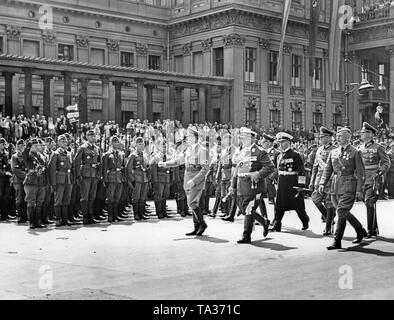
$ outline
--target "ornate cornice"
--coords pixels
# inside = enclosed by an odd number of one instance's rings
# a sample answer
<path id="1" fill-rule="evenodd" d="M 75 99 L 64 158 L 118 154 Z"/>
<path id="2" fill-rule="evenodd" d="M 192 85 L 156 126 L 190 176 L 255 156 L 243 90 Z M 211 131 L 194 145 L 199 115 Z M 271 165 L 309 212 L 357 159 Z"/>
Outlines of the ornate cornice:
<path id="1" fill-rule="evenodd" d="M 21 27 L 17 26 L 9 25 L 7 25 L 6 30 L 8 40 L 11 40 L 16 41 L 20 40 L 21 34 Z"/>
<path id="2" fill-rule="evenodd" d="M 227 35 L 223 36 L 223 42 L 224 46 L 244 46 L 245 42 L 245 37 L 242 36 L 236 33 L 234 33 Z"/>
<path id="3" fill-rule="evenodd" d="M 182 51 L 184 56 L 186 56 L 191 55 L 192 49 L 192 45 L 189 41 L 188 43 L 185 43 L 182 47 Z"/>
<path id="4" fill-rule="evenodd" d="M 54 44 L 54 43 L 56 39 L 56 33 L 54 31 L 50 30 L 47 30 L 42 32 L 42 37 L 45 43 L 50 44 Z"/>
<path id="5" fill-rule="evenodd" d="M 146 55 L 148 51 L 148 46 L 146 44 L 140 43 L 136 43 L 136 50 L 137 54 L 142 55 Z"/>
<path id="6" fill-rule="evenodd" d="M 76 38 L 77 47 L 82 48 L 87 48 L 89 43 L 89 37 L 85 35 L 77 35 Z"/>
<path id="7" fill-rule="evenodd" d="M 259 38 L 259 44 L 261 48 L 265 50 L 269 50 L 270 49 L 271 41 L 270 39 Z"/>
<path id="8" fill-rule="evenodd" d="M 207 38 L 209 39 L 204 40 L 201 42 L 203 50 L 203 51 L 207 51 L 211 50 L 212 46 L 212 38 Z"/>
<path id="9" fill-rule="evenodd" d="M 107 39 L 107 40 L 106 44 L 108 49 L 111 51 L 119 51 L 120 43 L 120 41 L 112 39 Z"/>

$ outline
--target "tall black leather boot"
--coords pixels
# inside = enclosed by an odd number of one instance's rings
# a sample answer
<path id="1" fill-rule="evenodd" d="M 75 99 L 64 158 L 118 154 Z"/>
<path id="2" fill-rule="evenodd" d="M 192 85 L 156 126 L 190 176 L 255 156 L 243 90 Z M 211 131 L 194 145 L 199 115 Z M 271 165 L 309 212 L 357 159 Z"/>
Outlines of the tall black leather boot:
<path id="1" fill-rule="evenodd" d="M 176 201 L 177 203 L 177 210 L 179 214 L 183 217 L 187 216 L 186 215 L 184 205 L 184 201 L 182 200 L 178 200 Z"/>
<path id="2" fill-rule="evenodd" d="M 139 214 L 141 218 L 141 219 L 145 220 L 149 219 L 149 218 L 145 216 L 146 206 L 146 201 L 144 200 L 139 200 Z"/>
<path id="3" fill-rule="evenodd" d="M 57 228 L 58 227 L 66 225 L 62 222 L 64 222 L 62 218 L 62 207 L 60 206 L 55 206 L 54 209 L 56 224 Z"/>
<path id="4" fill-rule="evenodd" d="M 120 217 L 119 216 L 119 204 L 116 202 L 114 202 L 113 205 L 113 217 L 114 221 L 123 222 L 124 220 Z"/>
<path id="5" fill-rule="evenodd" d="M 199 228 L 196 235 L 198 236 L 202 236 L 204 232 L 207 228 L 208 227 L 204 220 L 204 217 L 202 211 L 199 207 L 198 207 L 193 210 L 196 216 L 197 220 L 199 224 Z"/>
<path id="6" fill-rule="evenodd" d="M 237 198 L 234 194 L 231 198 L 231 203 L 229 211 L 228 216 L 224 218 L 222 218 L 223 221 L 234 222 L 235 212 L 236 214 L 237 205 L 236 200 Z"/>
<path id="7" fill-rule="evenodd" d="M 91 223 L 96 224 L 100 222 L 99 220 L 95 219 L 95 208 L 94 201 L 89 201 L 88 204 L 88 217 L 89 223 Z"/>
<path id="8" fill-rule="evenodd" d="M 167 212 L 167 203 L 166 199 L 164 199 L 161 201 L 162 213 L 165 218 L 171 218 L 171 217 Z"/>
<path id="9" fill-rule="evenodd" d="M 42 223 L 42 213 L 43 207 L 41 205 L 37 205 L 35 208 L 35 215 L 36 227 L 39 228 L 44 228 L 48 227 L 46 225 Z"/>
<path id="10" fill-rule="evenodd" d="M 64 225 L 71 226 L 72 224 L 70 220 L 69 222 L 69 215 L 68 206 L 64 206 L 64 204 L 61 208 L 62 216 L 62 222 Z"/>
<path id="11" fill-rule="evenodd" d="M 29 222 L 30 229 L 35 229 L 37 227 L 36 225 L 35 210 L 35 206 L 28 205 L 27 208 L 27 214 Z"/>
<path id="12" fill-rule="evenodd" d="M 156 201 L 154 202 L 155 206 L 156 214 L 159 219 L 163 219 L 164 217 L 162 213 L 162 206 L 161 201 Z"/>
<path id="13" fill-rule="evenodd" d="M 215 198 L 215 203 L 213 208 L 212 213 L 209 214 L 210 217 L 215 218 L 216 218 L 217 212 L 218 211 L 221 200 L 220 196 Z"/>
<path id="14" fill-rule="evenodd" d="M 139 214 L 139 202 L 138 200 L 134 200 L 132 206 L 133 204 L 133 210 L 134 220 L 137 221 L 141 220 L 141 216 Z"/>
<path id="15" fill-rule="evenodd" d="M 188 233 L 186 233 L 186 236 L 193 236 L 197 235 L 199 228 L 199 223 L 195 214 L 193 214 L 193 216 L 194 230 L 192 232 Z"/>
<path id="16" fill-rule="evenodd" d="M 327 215 L 327 211 L 326 207 L 322 204 L 315 204 L 317 208 L 320 212 L 322 217 L 322 221 L 325 222 L 326 222 Z"/>
<path id="17" fill-rule="evenodd" d="M 242 239 L 237 242 L 240 244 L 246 244 L 251 243 L 251 235 L 253 230 L 254 220 L 254 214 L 250 214 L 252 215 L 245 215 L 244 225 L 244 229 Z"/>
<path id="18" fill-rule="evenodd" d="M 88 224 L 90 223 L 89 218 L 88 202 L 84 201 L 83 200 L 80 204 L 83 217 L 83 224 Z"/>
<path id="19" fill-rule="evenodd" d="M 334 220 L 336 213 L 335 208 L 327 208 L 327 212 L 326 223 L 325 231 L 323 233 L 324 236 L 328 236 L 332 234 L 332 232 Z"/>
<path id="20" fill-rule="evenodd" d="M 69 221 L 72 223 L 77 223 L 81 222 L 81 218 L 80 220 L 79 218 L 74 216 L 73 210 L 71 206 L 70 205 L 66 205 L 66 209 L 68 218 L 68 222 Z"/>

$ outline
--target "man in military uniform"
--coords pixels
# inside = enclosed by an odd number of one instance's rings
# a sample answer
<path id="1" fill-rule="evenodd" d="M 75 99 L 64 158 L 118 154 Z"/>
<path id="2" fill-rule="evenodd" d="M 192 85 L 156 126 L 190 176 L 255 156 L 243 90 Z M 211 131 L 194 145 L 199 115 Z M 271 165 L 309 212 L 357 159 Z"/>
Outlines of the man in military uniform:
<path id="1" fill-rule="evenodd" d="M 394 143 L 393 141 L 390 145 L 390 149 L 388 153 L 388 155 L 390 159 L 390 168 L 387 174 L 387 185 L 389 196 L 390 199 L 394 199 Z"/>
<path id="2" fill-rule="evenodd" d="M 44 199 L 42 222 L 45 224 L 51 224 L 53 223 L 54 213 L 54 194 L 49 184 L 47 184 L 45 194 L 45 201 Z M 55 144 L 54 140 L 50 137 L 46 137 L 48 138 L 45 138 L 45 145 L 43 153 L 44 156 L 47 164 L 48 165 L 55 148 Z"/>
<path id="3" fill-rule="evenodd" d="M 212 160 L 213 160 L 210 168 L 211 176 L 212 174 L 213 183 L 215 191 L 215 201 L 213 209 L 211 213 L 209 213 L 209 216 L 215 219 L 220 206 L 222 197 L 221 196 L 221 171 L 219 167 L 220 167 L 220 158 L 222 151 L 221 139 L 220 135 L 217 139 L 218 143 L 212 155 Z M 208 202 L 209 204 L 209 199 Z"/>
<path id="4" fill-rule="evenodd" d="M 282 132 L 277 134 L 276 138 L 280 144 L 282 152 L 278 159 L 278 188 L 275 206 L 275 219 L 271 231 L 281 232 L 281 224 L 285 211 L 295 210 L 302 223 L 302 230 L 307 230 L 309 227 L 309 218 L 305 210 L 305 203 L 302 193 L 297 191 L 297 187 L 305 187 L 305 171 L 303 162 L 300 155 L 291 148 L 291 142 L 294 137 L 284 132 Z"/>
<path id="5" fill-rule="evenodd" d="M 57 227 L 68 225 L 69 227 L 72 223 L 80 221 L 74 218 L 72 211 L 70 208 L 71 196 L 73 185 L 72 167 L 73 166 L 71 153 L 67 149 L 67 137 L 61 134 L 58 138 L 58 149 L 52 153 L 48 168 L 48 178 L 50 187 L 54 195 L 54 208 L 56 223 Z"/>
<path id="6" fill-rule="evenodd" d="M 362 155 L 365 167 L 365 177 L 364 200 L 367 211 L 367 223 L 368 233 L 367 237 L 377 236 L 378 231 L 376 207 L 376 203 L 378 196 L 375 192 L 378 190 L 374 190 L 374 182 L 376 188 L 379 188 L 378 180 L 376 184 L 374 179 L 381 179 L 390 168 L 390 160 L 383 146 L 373 140 L 373 136 L 379 131 L 368 123 L 364 121 L 361 133 L 361 139 L 363 143 L 358 148 Z"/>
<path id="7" fill-rule="evenodd" d="M 157 148 L 153 151 L 153 155 L 150 161 L 149 165 L 151 173 L 151 179 L 153 187 L 154 200 L 157 218 L 162 219 L 168 217 L 166 210 L 166 202 L 169 197 L 170 187 L 170 170 L 159 166 L 158 165 L 159 162 L 166 162 L 167 160 L 166 144 L 164 140 L 158 142 Z"/>
<path id="8" fill-rule="evenodd" d="M 262 149 L 255 143 L 256 133 L 247 128 L 241 128 L 240 135 L 242 143 L 242 150 L 238 156 L 240 160 L 235 170 L 235 174 L 233 175 L 230 190 L 236 190 L 238 207 L 241 213 L 245 215 L 243 238 L 237 242 L 243 244 L 251 243 L 251 236 L 253 229 L 255 218 L 259 217 L 258 220 L 264 227 L 267 232 L 268 230 L 269 222 L 262 219 L 253 209 L 260 200 L 257 196 L 264 192 L 265 186 L 264 179 L 270 174 L 274 172 L 274 165 L 267 152 Z"/>
<path id="9" fill-rule="evenodd" d="M 81 198 L 80 202 L 83 215 L 83 224 L 99 223 L 99 221 L 95 219 L 94 202 L 96 195 L 98 181 L 100 177 L 101 167 L 100 159 L 101 159 L 99 146 L 98 148 L 95 144 L 96 140 L 95 134 L 93 130 L 89 130 L 86 134 L 87 142 L 82 145 L 77 152 L 74 161 L 74 169 L 76 178 L 80 186 L 80 190 Z"/>
<path id="10" fill-rule="evenodd" d="M 23 182 L 26 176 L 26 169 L 22 154 L 25 147 L 25 142 L 21 139 L 16 142 L 16 152 L 12 155 L 11 160 L 11 168 L 13 175 L 11 179 L 11 182 L 14 188 L 15 192 L 15 203 L 18 216 L 18 223 L 24 223 L 28 221 L 27 216 L 26 209 L 25 194 L 23 184 Z"/>
<path id="11" fill-rule="evenodd" d="M 277 159 L 280 153 L 274 146 L 275 138 L 267 134 L 263 134 L 263 148 L 265 149 L 269 156 L 271 160 L 274 164 L 275 168 L 277 168 Z M 277 169 L 275 169 L 275 171 L 266 178 L 265 181 L 269 203 L 270 204 L 275 204 L 276 190 L 274 183 L 277 175 Z"/>
<path id="12" fill-rule="evenodd" d="M 44 144 L 40 139 L 35 138 L 28 142 L 22 154 L 25 165 L 28 170 L 24 181 L 25 201 L 27 204 L 27 213 L 31 229 L 40 228 L 44 228 L 47 226 L 42 223 L 42 212 L 45 196 L 47 178 L 46 173 L 46 158 L 43 156 Z"/>
<path id="13" fill-rule="evenodd" d="M 11 171 L 11 167 L 9 161 L 9 155 L 6 149 L 7 144 L 5 139 L 1 137 L 0 142 L 0 202 L 1 220 L 13 219 L 10 213 L 10 206 L 8 205 L 10 197 L 10 179 L 12 175 Z"/>
<path id="14" fill-rule="evenodd" d="M 331 200 L 331 196 L 327 187 L 324 193 L 320 193 L 318 189 L 319 187 L 320 180 L 325 168 L 329 154 L 335 147 L 332 142 L 332 138 L 335 133 L 324 127 L 320 127 L 320 139 L 321 145 L 317 150 L 313 167 L 309 189 L 313 191 L 312 196 L 312 200 L 324 218 L 326 223 L 326 227 L 323 233 L 326 236 L 331 235 L 332 224 L 335 217 L 335 209 Z"/>
<path id="15" fill-rule="evenodd" d="M 351 224 L 356 231 L 358 237 L 352 243 L 360 243 L 367 233 L 360 223 L 350 212 L 356 199 L 360 201 L 363 197 L 363 189 L 365 181 L 365 170 L 361 152 L 359 151 L 350 144 L 351 132 L 349 128 L 340 128 L 337 133 L 336 139 L 338 143 L 339 147 L 330 152 L 324 171 L 319 183 L 319 192 L 324 194 L 326 185 L 331 182 L 330 192 L 332 195 L 332 200 L 337 212 L 338 220 L 333 244 L 327 247 L 328 250 L 342 249 L 341 243 L 345 230 L 347 221 Z"/>
<path id="16" fill-rule="evenodd" d="M 138 137 L 136 140 L 136 148 L 134 152 L 132 152 L 126 164 L 126 174 L 129 185 L 133 185 L 132 200 L 134 216 L 134 220 L 148 219 L 144 216 L 145 208 L 145 201 L 147 196 L 148 182 L 148 167 L 149 161 L 148 154 L 144 151 L 145 147 L 144 141 L 142 137 Z"/>
<path id="17" fill-rule="evenodd" d="M 177 206 L 177 211 L 183 218 L 190 214 L 188 208 L 185 189 L 184 188 L 185 166 L 186 165 L 182 164 L 173 168 L 173 177 L 175 193 L 175 197 Z M 174 157 L 180 157 L 186 151 L 185 144 L 182 137 L 178 137 L 178 139 L 176 142 L 176 149 Z"/>
<path id="18" fill-rule="evenodd" d="M 112 136 L 110 140 L 110 147 L 108 151 L 103 155 L 102 159 L 103 179 L 104 185 L 106 189 L 106 196 L 105 201 L 107 206 L 108 214 L 108 222 L 121 221 L 125 221 L 119 217 L 119 204 L 121 199 L 124 180 L 123 170 L 124 162 L 123 154 L 120 152 L 119 147 L 120 142 L 118 136 Z"/>
<path id="19" fill-rule="evenodd" d="M 194 236 L 192 235 L 202 236 L 207 227 L 201 208 L 199 207 L 199 203 L 205 184 L 205 178 L 208 172 L 210 162 L 209 155 L 209 151 L 203 144 L 198 142 L 200 133 L 196 130 L 190 127 L 187 134 L 187 143 L 189 147 L 186 150 L 185 154 L 181 154 L 176 158 L 170 161 L 164 162 L 160 162 L 159 165 L 166 168 L 177 166 L 184 164 L 186 168 L 184 182 L 184 188 L 186 192 L 187 202 L 192 211 L 193 215 L 194 229 L 192 232 L 185 234 L 188 236 Z"/>

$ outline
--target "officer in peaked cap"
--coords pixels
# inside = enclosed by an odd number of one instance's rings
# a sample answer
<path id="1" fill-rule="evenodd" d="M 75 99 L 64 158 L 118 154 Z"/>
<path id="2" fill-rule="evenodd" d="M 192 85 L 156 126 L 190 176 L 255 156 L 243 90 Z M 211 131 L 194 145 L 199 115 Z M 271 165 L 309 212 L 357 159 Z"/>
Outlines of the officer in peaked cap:
<path id="1" fill-rule="evenodd" d="M 263 146 L 264 148 L 267 152 L 271 160 L 274 164 L 275 168 L 275 172 L 268 176 L 265 180 L 266 185 L 269 204 L 275 204 L 276 190 L 274 183 L 275 178 L 276 179 L 277 172 L 276 167 L 277 169 L 277 159 L 280 153 L 274 145 L 276 138 L 268 134 L 264 133 L 263 136 Z"/>
<path id="2" fill-rule="evenodd" d="M 112 136 L 110 139 L 110 147 L 108 151 L 104 154 L 101 161 L 103 168 L 103 181 L 105 185 L 106 189 L 106 201 L 108 212 L 108 222 L 123 221 L 123 220 L 120 216 L 120 207 L 119 207 L 122 194 L 122 189 L 124 180 L 123 173 L 124 161 L 124 157 L 123 153 L 119 149 L 119 145 L 120 139 L 116 136 Z"/>
<path id="3" fill-rule="evenodd" d="M 368 238 L 378 235 L 378 231 L 376 207 L 377 195 L 374 188 L 378 188 L 380 185 L 375 183 L 375 179 L 383 180 L 383 177 L 390 168 L 390 159 L 384 147 L 373 140 L 374 135 L 379 131 L 367 122 L 364 122 L 361 132 L 361 138 L 362 142 L 357 149 L 361 151 L 365 167 L 365 177 L 366 177 L 364 189 L 364 200 L 367 212 Z"/>
<path id="4" fill-rule="evenodd" d="M 25 147 L 25 143 L 23 139 L 19 139 L 16 144 L 16 149 L 15 153 L 11 156 L 11 169 L 13 174 L 11 179 L 11 183 L 14 188 L 15 192 L 15 206 L 17 211 L 18 219 L 18 223 L 24 223 L 28 221 L 26 211 L 25 194 L 23 186 L 23 182 L 26 176 L 26 169 L 25 164 L 23 160 L 22 153 Z"/>
<path id="5" fill-rule="evenodd" d="M 101 171 L 101 152 L 99 148 L 96 144 L 95 134 L 93 130 L 89 130 L 86 134 L 87 142 L 81 145 L 76 154 L 74 160 L 75 175 L 80 185 L 81 201 L 80 199 L 81 210 L 83 214 L 83 223 L 85 224 L 98 223 L 98 213 L 96 215 L 94 203 L 97 192 L 98 181 Z"/>
<path id="6" fill-rule="evenodd" d="M 315 159 L 312 170 L 312 174 L 309 189 L 313 190 L 312 195 L 312 200 L 322 215 L 323 219 L 326 223 L 326 227 L 324 231 L 323 230 L 323 235 L 327 236 L 332 234 L 332 226 L 333 220 L 335 216 L 335 209 L 333 204 L 331 200 L 330 189 L 328 185 L 324 191 L 325 192 L 320 193 L 318 189 L 321 177 L 322 177 L 327 160 L 330 153 L 335 147 L 333 144 L 332 139 L 334 132 L 330 130 L 325 127 L 321 127 L 319 136 L 321 145 L 318 149 L 316 153 Z"/>
<path id="7" fill-rule="evenodd" d="M 11 192 L 10 183 L 10 177 L 12 176 L 11 171 L 11 167 L 9 163 L 9 154 L 6 149 L 7 143 L 5 139 L 1 137 L 0 142 L 0 186 L 1 190 L 0 195 L 0 202 L 1 220 L 12 219 L 16 217 L 12 217 L 10 207 L 8 204 L 10 197 Z"/>
<path id="8" fill-rule="evenodd" d="M 291 141 L 293 140 L 293 136 L 284 132 L 279 132 L 276 137 L 281 147 L 282 152 L 278 159 L 278 186 L 277 197 L 275 205 L 275 219 L 271 231 L 281 232 L 281 222 L 285 212 L 291 210 L 295 210 L 302 223 L 302 230 L 307 230 L 309 227 L 309 218 L 305 210 L 305 204 L 303 195 L 296 190 L 297 187 L 305 187 L 305 171 L 304 164 L 299 153 L 295 151 L 291 148 Z"/>

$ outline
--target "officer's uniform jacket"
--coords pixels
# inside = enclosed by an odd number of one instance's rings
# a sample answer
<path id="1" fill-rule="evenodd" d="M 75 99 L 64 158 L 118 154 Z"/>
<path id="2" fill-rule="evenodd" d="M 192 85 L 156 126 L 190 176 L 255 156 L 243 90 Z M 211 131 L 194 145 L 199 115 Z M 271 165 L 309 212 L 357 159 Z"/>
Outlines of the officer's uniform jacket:
<path id="1" fill-rule="evenodd" d="M 186 168 L 184 163 L 173 167 L 173 176 L 174 182 L 178 184 L 182 183 L 183 184 L 185 173 Z M 183 150 L 181 149 L 174 154 L 173 158 L 177 159 L 180 158 L 184 158 L 186 149 Z"/>
<path id="2" fill-rule="evenodd" d="M 11 168 L 8 155 L 8 152 L 5 151 L 0 153 L 0 180 L 7 180 L 10 178 Z"/>
<path id="3" fill-rule="evenodd" d="M 124 153 L 120 151 L 113 150 L 109 150 L 103 155 L 102 160 L 102 175 L 104 183 L 124 183 L 124 165 L 125 167 L 124 158 Z"/>
<path id="4" fill-rule="evenodd" d="M 327 160 L 329 156 L 330 152 L 336 148 L 332 143 L 330 143 L 324 146 L 320 146 L 317 150 L 312 170 L 311 183 L 312 184 L 319 187 L 319 183 L 322 176 L 327 163 Z"/>
<path id="5" fill-rule="evenodd" d="M 26 185 L 46 186 L 47 177 L 46 173 L 47 169 L 46 165 L 47 165 L 45 156 L 39 153 L 30 151 L 29 147 L 25 149 L 22 154 L 25 164 L 27 172 L 25 179 L 23 183 Z"/>
<path id="6" fill-rule="evenodd" d="M 17 152 L 12 155 L 11 160 L 11 169 L 13 174 L 11 179 L 11 183 L 16 184 L 22 184 L 26 176 L 27 171 L 25 165 L 25 163 L 23 159 L 22 154 L 18 154 L 18 152 Z"/>
<path id="7" fill-rule="evenodd" d="M 133 152 L 132 152 L 126 164 L 126 176 L 127 174 L 128 181 L 134 181 L 140 183 L 148 182 L 148 162 L 149 164 L 148 155 L 144 152 L 140 152 L 142 153 L 135 151 Z"/>
<path id="8" fill-rule="evenodd" d="M 388 154 L 390 161 L 390 167 L 389 171 L 393 173 L 394 171 L 394 152 L 390 150 L 388 153 Z"/>
<path id="9" fill-rule="evenodd" d="M 95 145 L 91 145 L 86 142 L 79 149 L 74 159 L 75 173 L 76 177 L 89 178 L 100 178 L 101 167 L 100 158 L 100 149 Z"/>
<path id="10" fill-rule="evenodd" d="M 167 168 L 159 167 L 158 164 L 161 161 L 165 162 L 166 160 L 166 155 L 158 151 L 153 156 L 150 163 L 150 172 L 153 184 L 154 183 L 170 183 L 170 170 Z"/>
<path id="11" fill-rule="evenodd" d="M 73 165 L 71 153 L 64 149 L 60 147 L 55 151 L 53 152 L 49 162 L 48 169 L 48 179 L 49 184 L 53 186 L 60 185 L 73 184 L 73 176 L 72 169 Z"/>
<path id="12" fill-rule="evenodd" d="M 237 194 L 241 196 L 253 196 L 262 193 L 264 190 L 264 179 L 270 174 L 274 172 L 274 165 L 266 151 L 261 148 L 256 144 L 253 144 L 248 147 L 244 147 L 238 155 L 239 162 L 237 166 L 231 182 L 233 188 L 237 188 Z M 258 172 L 260 180 L 256 183 L 258 184 L 252 183 L 251 176 L 253 172 Z"/>
<path id="13" fill-rule="evenodd" d="M 389 170 L 390 166 L 390 160 L 388 155 L 383 146 L 373 140 L 369 142 L 361 144 L 358 148 L 361 152 L 365 167 L 365 179 L 366 177 L 365 185 L 373 184 L 373 179 L 379 170 L 383 173 L 385 173 Z"/>
<path id="14" fill-rule="evenodd" d="M 349 144 L 343 151 L 341 146 L 331 151 L 327 160 L 327 163 L 320 181 L 320 185 L 327 185 L 332 175 L 333 175 L 331 185 L 330 194 L 341 195 L 348 193 L 354 194 L 357 192 L 363 192 L 365 181 L 365 169 L 361 151 L 357 150 L 356 148 Z"/>
<path id="15" fill-rule="evenodd" d="M 233 164 L 233 156 L 235 152 L 235 148 L 232 144 L 230 146 L 226 148 L 221 152 L 218 164 L 218 169 L 219 173 L 221 176 L 221 181 L 227 181 L 231 180 L 233 167 L 234 168 L 235 168 L 235 164 Z"/>

